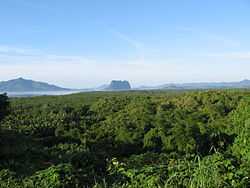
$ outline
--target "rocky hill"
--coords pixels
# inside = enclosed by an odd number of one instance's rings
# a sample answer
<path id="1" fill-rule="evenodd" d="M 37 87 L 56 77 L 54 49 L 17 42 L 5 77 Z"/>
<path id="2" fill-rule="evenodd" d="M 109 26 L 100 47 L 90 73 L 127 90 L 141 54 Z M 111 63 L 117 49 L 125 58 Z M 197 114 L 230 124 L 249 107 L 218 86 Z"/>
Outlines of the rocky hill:
<path id="1" fill-rule="evenodd" d="M 124 81 L 118 80 L 115 80 L 111 81 L 110 85 L 105 89 L 108 90 L 130 90 L 131 88 L 131 86 L 129 82 L 125 80 Z"/>

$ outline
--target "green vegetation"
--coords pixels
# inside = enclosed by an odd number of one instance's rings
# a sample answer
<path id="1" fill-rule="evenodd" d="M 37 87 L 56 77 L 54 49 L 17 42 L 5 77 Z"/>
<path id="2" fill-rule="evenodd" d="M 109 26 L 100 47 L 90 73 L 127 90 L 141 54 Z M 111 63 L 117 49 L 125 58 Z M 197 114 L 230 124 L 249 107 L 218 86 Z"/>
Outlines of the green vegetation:
<path id="1" fill-rule="evenodd" d="M 165 92 L 161 91 L 127 92 L 101 92 L 78 94 L 63 96 L 22 98 L 9 100 L 5 95 L 0 95 L 0 118 L 1 122 L 0 143 L 0 187 L 31 188 L 56 188 L 93 187 L 97 188 L 110 187 L 128 187 L 132 188 L 141 187 L 149 188 L 156 187 L 200 188 L 223 187 L 250 187 L 250 92 L 246 90 L 222 90 L 214 91 Z"/>
<path id="2" fill-rule="evenodd" d="M 8 98 L 6 94 L 2 94 L 4 95 L 0 95 L 0 121 L 5 117 L 3 116 L 7 115 L 9 106 L 9 102 Z"/>

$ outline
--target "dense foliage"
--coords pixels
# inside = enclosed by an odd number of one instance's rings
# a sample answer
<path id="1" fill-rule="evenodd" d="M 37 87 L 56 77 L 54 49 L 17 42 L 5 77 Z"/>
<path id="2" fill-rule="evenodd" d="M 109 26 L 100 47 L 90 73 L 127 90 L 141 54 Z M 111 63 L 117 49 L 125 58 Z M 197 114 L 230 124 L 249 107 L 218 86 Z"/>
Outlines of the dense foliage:
<path id="1" fill-rule="evenodd" d="M 8 98 L 6 94 L 2 94 L 4 95 L 0 95 L 0 122 L 8 112 L 9 102 Z"/>
<path id="2" fill-rule="evenodd" d="M 187 187 L 194 188 L 199 187 L 203 188 L 210 187 L 250 187 L 250 92 L 244 91 L 221 90 L 219 91 L 159 92 L 104 92 L 77 94 L 67 96 L 49 97 L 37 97 L 17 99 L 11 99 L 9 108 L 9 101 L 6 95 L 0 95 L 0 117 L 1 121 L 0 144 L 0 187 L 24 187 L 28 188 L 67 187 L 129 187 L 133 188 L 140 187 Z"/>

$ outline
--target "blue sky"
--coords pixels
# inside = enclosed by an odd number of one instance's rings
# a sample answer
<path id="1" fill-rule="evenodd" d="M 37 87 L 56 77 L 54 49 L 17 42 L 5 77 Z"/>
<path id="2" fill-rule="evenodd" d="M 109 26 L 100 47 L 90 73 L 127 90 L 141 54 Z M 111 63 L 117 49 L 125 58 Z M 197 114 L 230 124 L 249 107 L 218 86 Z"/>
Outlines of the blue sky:
<path id="1" fill-rule="evenodd" d="M 113 79 L 125 79 L 131 81 L 132 85 L 154 85 L 172 82 L 228 81 L 233 81 L 250 78 L 250 23 L 250 1 L 245 0 L 124 0 L 9 0 L 0 2 L 0 80 L 6 80 L 21 76 L 27 78 L 45 81 L 67 87 L 83 88 L 88 87 L 94 87 L 108 82 Z"/>

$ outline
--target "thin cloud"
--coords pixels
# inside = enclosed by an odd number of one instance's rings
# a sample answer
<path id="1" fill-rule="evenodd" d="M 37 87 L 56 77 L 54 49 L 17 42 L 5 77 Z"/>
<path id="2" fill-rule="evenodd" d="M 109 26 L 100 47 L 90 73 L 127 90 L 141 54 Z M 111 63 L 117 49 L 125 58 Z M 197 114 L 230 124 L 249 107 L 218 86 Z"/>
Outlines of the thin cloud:
<path id="1" fill-rule="evenodd" d="M 87 60 L 89 61 L 90 60 L 82 56 L 73 56 L 59 55 L 46 53 L 41 50 L 32 48 L 23 48 L 5 45 L 0 45 L 0 62 L 4 62 L 7 59 L 18 59 L 22 60 L 22 58 L 26 58 L 28 60 L 34 60 L 59 61 L 78 62 L 79 62 Z M 15 62 L 14 60 L 13 64 Z"/>
<path id="2" fill-rule="evenodd" d="M 139 62 L 132 62 L 122 63 L 118 62 L 92 61 L 87 60 L 75 61 L 62 61 L 59 59 L 34 59 L 25 58 L 21 59 L 22 63 L 10 63 L 0 64 L 0 80 L 12 79 L 16 77 L 22 77 L 54 83 L 65 87 L 76 88 L 81 88 L 96 87 L 103 84 L 109 83 L 111 80 L 116 79 L 129 80 L 133 86 L 146 85 L 155 85 L 174 82 L 191 82 L 214 81 L 234 81 L 246 78 L 250 78 L 249 72 L 250 64 L 242 62 L 236 63 L 229 63 L 225 61 L 206 63 L 203 64 L 198 61 L 193 61 L 189 59 L 190 63 L 176 63 L 164 61 L 156 63 L 152 62 L 141 63 Z"/>
<path id="3" fill-rule="evenodd" d="M 220 58 L 226 60 L 245 60 L 249 61 L 250 59 L 250 51 L 246 51 L 248 52 L 239 52 L 223 53 L 219 53 L 207 54 L 207 56 L 211 57 Z"/>
<path id="4" fill-rule="evenodd" d="M 23 48 L 11 46 L 5 45 L 0 45 L 0 54 L 16 55 L 36 55 L 40 53 L 41 53 L 41 51 L 36 49 L 36 50 L 32 48 Z"/>
<path id="5" fill-rule="evenodd" d="M 119 31 L 113 29 L 109 27 L 108 30 L 111 34 L 123 41 L 127 42 L 131 47 L 135 49 L 137 54 L 138 54 L 138 58 L 140 62 L 144 62 L 145 60 L 145 45 L 143 43 L 136 40 L 126 34 L 123 33 Z"/>
<path id="6" fill-rule="evenodd" d="M 138 59 L 134 61 L 115 60 L 111 61 L 106 61 L 103 59 L 89 59 L 82 56 L 67 56 L 52 54 L 48 54 L 43 52 L 37 53 L 32 53 L 40 50 L 32 49 L 25 49 L 8 46 L 8 47 L 2 45 L 0 51 L 4 52 L 2 55 L 0 52 L 0 80 L 12 79 L 16 77 L 25 77 L 37 80 L 45 81 L 72 88 L 82 88 L 95 87 L 99 85 L 107 83 L 114 79 L 125 80 L 123 79 L 130 80 L 133 86 L 146 85 L 155 85 L 173 82 L 217 81 L 232 81 L 239 80 L 250 77 L 249 71 L 250 67 L 249 61 L 250 57 L 250 53 L 238 52 L 226 54 L 206 54 L 198 56 L 178 57 L 178 59 L 166 57 L 166 58 L 163 57 L 159 59 L 152 58 L 152 59 L 147 58 L 142 62 Z M 11 54 L 14 50 L 16 55 Z"/>
<path id="7" fill-rule="evenodd" d="M 192 33 L 201 37 L 205 39 L 206 39 L 219 42 L 229 47 L 240 47 L 241 45 L 241 43 L 239 41 L 230 39 L 228 38 L 227 37 L 212 33 L 213 32 L 207 32 L 200 29 L 189 27 L 178 27 L 177 29 L 181 31 L 186 31 Z"/>
<path id="8" fill-rule="evenodd" d="M 135 48 L 138 49 L 142 49 L 144 46 L 144 44 L 140 42 L 137 42 L 139 41 L 133 39 L 127 35 L 118 31 L 116 31 L 112 29 L 112 30 L 110 29 L 111 32 L 116 36 L 122 40 L 125 41 Z"/>

